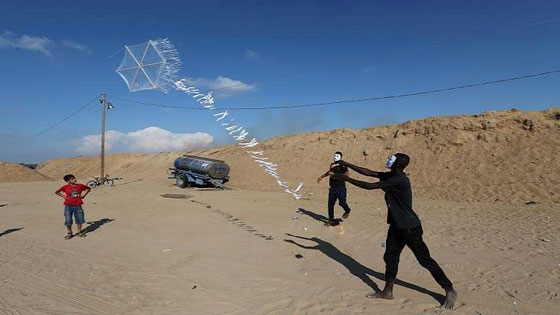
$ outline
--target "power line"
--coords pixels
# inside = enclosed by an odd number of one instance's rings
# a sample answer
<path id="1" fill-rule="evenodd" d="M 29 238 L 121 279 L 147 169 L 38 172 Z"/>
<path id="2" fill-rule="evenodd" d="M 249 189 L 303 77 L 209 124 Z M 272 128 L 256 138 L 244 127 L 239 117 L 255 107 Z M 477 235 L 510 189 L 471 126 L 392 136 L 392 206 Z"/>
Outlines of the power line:
<path id="1" fill-rule="evenodd" d="M 526 79 L 560 73 L 560 70 L 553 70 L 545 72 L 530 74 L 509 78 L 458 86 L 422 91 L 408 93 L 367 98 L 342 100 L 329 102 L 288 105 L 283 105 L 263 107 L 225 107 L 220 109 L 235 111 L 236 110 L 263 110 L 286 109 L 325 106 L 338 104 L 353 103 L 399 98 L 438 93 L 455 90 L 508 82 Z M 40 135 L 54 128 L 84 109 L 100 96 L 96 97 L 78 109 L 54 124 L 40 131 L 25 138 L 6 143 L 0 145 L 9 145 L 25 141 Z M 188 110 L 206 110 L 199 107 L 188 107 L 144 102 L 113 96 L 113 98 L 124 101 L 137 104 L 167 108 L 172 108 Z M 226 89 L 246 84 L 242 83 L 236 85 L 205 91 L 206 92 Z"/>
<path id="2" fill-rule="evenodd" d="M 401 98 L 445 92 L 455 90 L 464 89 L 495 84 L 505 83 L 520 80 L 538 77 L 560 73 L 560 69 L 543 72 L 502 79 L 482 82 L 464 85 L 422 91 L 391 95 L 356 99 L 351 99 L 326 102 L 299 104 L 270 106 L 254 107 L 223 107 L 218 109 L 225 110 L 229 110 L 233 111 L 238 110 L 264 110 L 287 109 L 326 106 L 340 104 L 358 103 L 362 102 Z M 167 108 L 174 108 L 188 110 L 200 110 L 203 108 L 197 107 L 190 107 L 171 105 L 156 103 L 149 103 L 123 98 L 113 96 L 113 98 L 128 102 L 137 104 Z"/>
<path id="3" fill-rule="evenodd" d="M 30 139 L 40 135 L 46 132 L 47 131 L 52 129 L 59 125 L 70 118 L 86 108 L 87 107 L 93 102 L 97 100 L 99 97 L 99 95 L 75 111 L 70 114 L 59 121 L 44 129 L 40 131 L 25 138 L 6 143 L 0 145 L 4 146 L 5 145 L 9 145 L 29 140 Z"/>
<path id="4" fill-rule="evenodd" d="M 125 98 L 123 98 L 115 96 L 111 96 L 111 98 L 112 98 L 127 102 L 134 103 L 142 105 L 159 107 L 166 108 L 171 108 L 189 110 L 206 110 L 205 108 L 199 107 L 190 107 L 174 105 L 169 105 L 156 103 L 146 102 L 137 101 Z M 200 91 L 200 93 L 206 93 L 213 92 L 221 90 L 229 89 L 240 86 L 249 84 L 253 84 L 251 83 L 241 83 L 237 84 L 224 87 L 219 88 Z"/>
<path id="5" fill-rule="evenodd" d="M 112 99 L 115 99 L 126 102 L 142 105 L 158 107 L 165 108 L 170 108 L 188 110 L 207 110 L 207 109 L 200 107 L 189 107 L 174 105 L 168 105 L 156 103 L 144 102 L 128 99 L 115 96 L 108 96 Z"/>

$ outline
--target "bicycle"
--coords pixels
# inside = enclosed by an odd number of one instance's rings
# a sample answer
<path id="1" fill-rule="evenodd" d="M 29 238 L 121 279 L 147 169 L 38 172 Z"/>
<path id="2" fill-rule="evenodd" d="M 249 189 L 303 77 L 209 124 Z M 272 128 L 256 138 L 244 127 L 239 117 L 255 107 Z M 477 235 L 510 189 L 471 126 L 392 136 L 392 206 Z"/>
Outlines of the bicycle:
<path id="1" fill-rule="evenodd" d="M 87 186 L 92 189 L 97 187 L 98 186 L 102 185 L 101 178 L 99 177 L 91 177 L 94 179 L 87 182 L 86 185 Z M 103 176 L 103 183 L 105 183 L 113 187 L 114 185 L 114 181 L 117 180 L 122 179 L 120 178 L 111 178 L 110 179 L 109 174 L 106 174 L 104 178 Z"/>

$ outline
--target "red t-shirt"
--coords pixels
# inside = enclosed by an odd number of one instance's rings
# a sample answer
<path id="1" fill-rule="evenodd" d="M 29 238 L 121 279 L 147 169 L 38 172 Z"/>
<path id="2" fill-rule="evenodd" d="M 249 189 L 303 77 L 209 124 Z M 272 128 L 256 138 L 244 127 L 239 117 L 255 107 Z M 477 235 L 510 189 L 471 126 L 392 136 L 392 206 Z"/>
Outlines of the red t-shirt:
<path id="1" fill-rule="evenodd" d="M 57 191 L 61 191 L 65 193 L 66 199 L 65 197 L 64 205 L 75 206 L 79 206 L 83 204 L 83 202 L 81 196 L 82 191 L 86 190 L 87 188 L 88 187 L 82 184 L 77 184 L 74 186 L 69 185 L 71 184 L 67 184 L 58 189 Z"/>

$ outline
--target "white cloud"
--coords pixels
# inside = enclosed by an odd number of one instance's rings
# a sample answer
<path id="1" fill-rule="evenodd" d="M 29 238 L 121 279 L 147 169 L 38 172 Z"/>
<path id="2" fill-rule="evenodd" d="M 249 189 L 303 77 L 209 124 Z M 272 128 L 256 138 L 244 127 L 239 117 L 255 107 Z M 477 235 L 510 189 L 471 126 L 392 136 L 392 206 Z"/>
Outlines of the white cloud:
<path id="1" fill-rule="evenodd" d="M 31 50 L 39 52 L 49 57 L 52 57 L 51 49 L 56 46 L 55 42 L 45 37 L 41 37 L 26 35 L 22 35 L 18 37 L 15 33 L 7 31 L 2 35 L 0 35 L 0 47 Z"/>
<path id="2" fill-rule="evenodd" d="M 195 133 L 173 133 L 167 130 L 157 127 L 151 127 L 126 133 L 115 130 L 110 130 L 106 132 L 105 145 L 107 152 L 111 151 L 116 152 L 120 151 L 139 152 L 182 151 L 209 146 L 213 141 L 213 137 L 206 133 L 197 132 Z M 101 135 L 88 135 L 82 138 L 80 145 L 76 148 L 76 152 L 83 154 L 98 154 L 100 149 Z"/>
<path id="3" fill-rule="evenodd" d="M 86 53 L 90 53 L 92 52 L 90 48 L 84 45 L 68 40 L 64 40 L 60 43 L 64 46 L 78 51 Z"/>
<path id="4" fill-rule="evenodd" d="M 185 78 L 188 84 L 196 87 L 201 90 L 214 90 L 214 96 L 224 98 L 230 97 L 243 92 L 254 91 L 257 87 L 253 84 L 247 83 L 237 80 L 232 79 L 225 77 L 220 76 L 215 79 L 197 78 L 191 78 L 189 77 Z"/>
<path id="5" fill-rule="evenodd" d="M 257 52 L 249 49 L 245 51 L 245 58 L 248 60 L 258 60 L 259 58 L 259 56 Z"/>
<path id="6" fill-rule="evenodd" d="M 371 72 L 375 70 L 375 67 L 371 66 L 367 67 L 364 67 L 362 70 L 362 71 L 367 73 Z"/>
<path id="7" fill-rule="evenodd" d="M 21 49 L 35 51 L 49 57 L 53 57 L 53 49 L 59 46 L 62 46 L 82 52 L 90 53 L 91 51 L 87 46 L 68 40 L 61 41 L 59 45 L 54 41 L 46 37 L 42 37 L 29 35 L 21 35 L 8 31 L 4 31 L 0 36 L 0 48 L 5 47 L 3 48 Z"/>

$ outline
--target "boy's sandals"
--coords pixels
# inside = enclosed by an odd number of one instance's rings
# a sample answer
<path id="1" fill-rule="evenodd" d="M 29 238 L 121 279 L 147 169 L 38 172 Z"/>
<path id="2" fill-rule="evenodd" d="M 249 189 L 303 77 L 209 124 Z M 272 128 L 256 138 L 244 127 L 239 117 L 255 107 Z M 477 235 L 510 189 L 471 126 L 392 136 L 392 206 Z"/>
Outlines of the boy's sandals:
<path id="1" fill-rule="evenodd" d="M 81 232 L 77 234 L 78 236 L 84 238 L 82 237 L 86 237 L 86 234 L 83 232 Z"/>
<path id="2" fill-rule="evenodd" d="M 326 226 L 335 226 L 339 225 L 339 222 L 336 220 L 330 220 L 326 222 L 325 225 Z"/>
<path id="3" fill-rule="evenodd" d="M 68 234 L 67 232 L 67 234 L 64 238 L 67 240 L 71 239 L 74 235 L 73 234 L 69 232 Z"/>
<path id="4" fill-rule="evenodd" d="M 343 219 L 347 219 L 349 217 L 350 213 L 350 211 L 345 211 L 342 216 Z"/>

